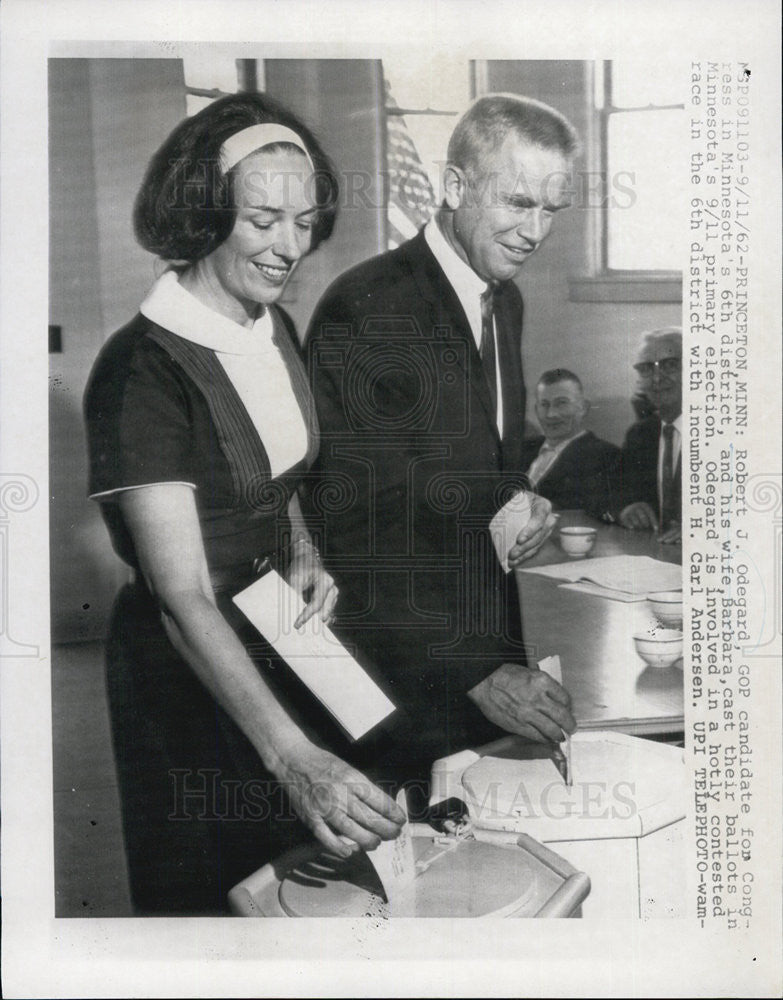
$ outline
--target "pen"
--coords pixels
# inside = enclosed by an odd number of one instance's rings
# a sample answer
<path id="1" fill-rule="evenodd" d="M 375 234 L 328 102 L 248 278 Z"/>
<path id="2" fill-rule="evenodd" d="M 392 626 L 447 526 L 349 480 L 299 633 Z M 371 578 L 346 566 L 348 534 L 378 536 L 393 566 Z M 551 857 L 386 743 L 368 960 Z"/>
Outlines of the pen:
<path id="1" fill-rule="evenodd" d="M 572 786 L 571 763 L 571 754 L 570 737 L 567 736 L 565 742 L 566 749 L 565 754 L 559 745 L 554 746 L 552 752 L 552 759 L 567 788 Z"/>
<path id="2" fill-rule="evenodd" d="M 573 784 L 572 767 L 572 756 L 571 737 L 566 732 L 565 739 L 565 754 L 559 745 L 555 745 L 552 754 L 552 758 L 566 786 L 570 788 Z M 559 684 L 562 684 L 562 669 L 559 655 L 553 655 L 538 662 L 537 668 L 545 672 Z"/>

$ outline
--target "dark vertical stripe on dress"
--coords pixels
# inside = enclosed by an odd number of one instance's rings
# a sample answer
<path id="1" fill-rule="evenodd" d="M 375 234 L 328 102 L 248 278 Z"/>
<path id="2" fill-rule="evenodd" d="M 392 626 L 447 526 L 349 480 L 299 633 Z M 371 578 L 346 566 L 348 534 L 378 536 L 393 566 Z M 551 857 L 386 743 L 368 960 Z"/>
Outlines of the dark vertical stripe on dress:
<path id="1" fill-rule="evenodd" d="M 231 470 L 233 486 L 237 502 L 244 496 L 248 483 L 262 479 L 267 481 L 272 477 L 269 460 L 259 435 L 227 374 L 212 350 L 187 340 L 156 325 L 150 333 L 150 337 L 163 347 L 192 380 L 206 400 L 218 437 L 219 443 Z"/>
<path id="2" fill-rule="evenodd" d="M 196 344 L 155 324 L 149 336 L 166 350 L 192 380 L 204 397 L 217 432 L 219 443 L 231 470 L 232 481 L 237 500 L 246 500 L 257 492 L 258 488 L 272 479 L 271 468 L 266 450 L 255 426 L 231 380 L 213 350 Z M 289 375 L 293 392 L 303 418 L 307 433 L 307 449 L 305 464 L 309 467 L 317 455 L 319 439 L 316 415 L 304 368 L 281 317 L 274 310 L 270 310 L 273 321 L 273 342 L 280 352 Z"/>

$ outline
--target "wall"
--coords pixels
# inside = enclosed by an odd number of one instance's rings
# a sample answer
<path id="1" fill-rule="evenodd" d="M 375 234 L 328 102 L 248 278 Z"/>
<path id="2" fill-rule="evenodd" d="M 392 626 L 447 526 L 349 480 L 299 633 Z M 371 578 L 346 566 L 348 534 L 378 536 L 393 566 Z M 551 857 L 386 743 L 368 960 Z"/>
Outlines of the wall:
<path id="1" fill-rule="evenodd" d="M 380 114 L 383 89 L 380 62 L 368 60 L 279 60 L 264 61 L 265 89 L 296 113 L 314 132 L 337 168 L 341 192 L 337 222 L 332 237 L 301 263 L 285 291 L 280 303 L 293 315 L 300 337 L 304 337 L 309 320 L 320 297 L 332 280 L 352 265 L 384 250 L 384 210 L 378 178 L 385 160 Z"/>
<path id="2" fill-rule="evenodd" d="M 529 391 L 533 389 L 538 376 L 548 368 L 563 366 L 574 370 L 582 379 L 593 405 L 587 423 L 600 435 L 619 444 L 634 415 L 628 401 L 635 387 L 632 365 L 640 331 L 681 323 L 681 306 L 676 303 L 570 303 L 567 277 L 587 274 L 591 270 L 589 209 L 578 204 L 555 217 L 552 233 L 542 248 L 526 263 L 518 283 L 525 300 L 523 358 Z M 488 90 L 520 93 L 544 101 L 561 111 L 584 137 L 588 134 L 590 101 L 588 65 L 579 61 L 493 61 L 488 64 Z M 576 162 L 576 170 L 588 170 L 585 154 Z"/>
<path id="3" fill-rule="evenodd" d="M 133 317 L 153 279 L 152 258 L 135 244 L 131 226 L 131 206 L 150 155 L 184 113 L 182 66 L 178 60 L 54 59 L 49 63 L 50 155 L 50 323 L 62 326 L 62 353 L 50 354 L 50 531 L 52 634 L 55 643 L 101 637 L 115 592 L 127 574 L 112 551 L 97 505 L 87 499 L 87 467 L 81 403 L 90 368 L 107 335 Z"/>

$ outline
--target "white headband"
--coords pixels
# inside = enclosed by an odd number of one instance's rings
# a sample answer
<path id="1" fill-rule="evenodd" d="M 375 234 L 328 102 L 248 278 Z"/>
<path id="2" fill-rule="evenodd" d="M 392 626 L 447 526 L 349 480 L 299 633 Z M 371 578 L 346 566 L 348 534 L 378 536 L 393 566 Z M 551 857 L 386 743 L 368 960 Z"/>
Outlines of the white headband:
<path id="1" fill-rule="evenodd" d="M 257 124 L 244 129 L 229 137 L 223 144 L 220 151 L 220 164 L 223 172 L 227 173 L 241 160 L 252 153 L 264 147 L 278 143 L 289 143 L 294 145 L 302 151 L 308 162 L 310 169 L 314 172 L 312 161 L 300 137 L 293 130 L 278 124 L 270 123 L 268 124 Z"/>

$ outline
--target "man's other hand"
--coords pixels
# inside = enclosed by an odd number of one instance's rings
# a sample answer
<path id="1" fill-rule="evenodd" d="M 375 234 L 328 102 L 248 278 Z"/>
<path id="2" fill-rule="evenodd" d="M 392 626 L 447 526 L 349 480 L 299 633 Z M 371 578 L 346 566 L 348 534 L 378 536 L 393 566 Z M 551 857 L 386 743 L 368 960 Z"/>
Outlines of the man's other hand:
<path id="1" fill-rule="evenodd" d="M 502 729 L 538 742 L 560 742 L 576 729 L 576 722 L 571 712 L 571 699 L 567 690 L 544 672 L 509 663 L 505 663 L 467 693 L 487 718 Z"/>
<path id="2" fill-rule="evenodd" d="M 658 519 L 653 509 L 649 503 L 645 502 L 635 502 L 625 507 L 621 512 L 619 516 L 619 523 L 625 528 L 631 530 L 657 530 L 658 524 Z"/>
<path id="3" fill-rule="evenodd" d="M 508 553 L 508 565 L 513 569 L 535 554 L 549 537 L 558 520 L 552 513 L 552 506 L 549 500 L 538 495 L 531 494 L 531 515 L 527 524 L 518 535 L 515 543 Z"/>

